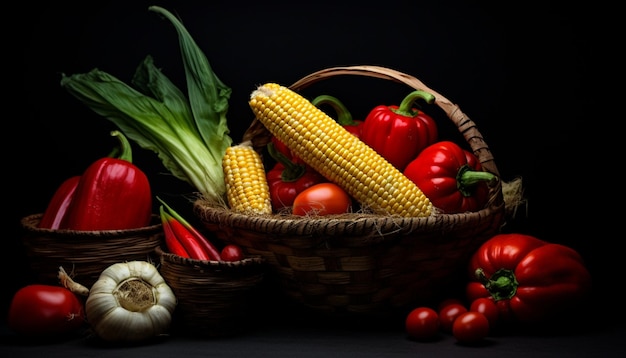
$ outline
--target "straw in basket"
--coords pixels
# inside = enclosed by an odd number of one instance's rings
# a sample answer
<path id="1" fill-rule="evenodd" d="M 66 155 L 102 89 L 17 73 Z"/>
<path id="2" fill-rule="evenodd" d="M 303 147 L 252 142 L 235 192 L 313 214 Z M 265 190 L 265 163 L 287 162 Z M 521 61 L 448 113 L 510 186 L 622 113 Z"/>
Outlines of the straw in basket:
<path id="1" fill-rule="evenodd" d="M 160 259 L 159 271 L 174 293 L 178 302 L 175 313 L 175 325 L 188 334 L 193 336 L 216 337 L 230 336 L 242 333 L 244 329 L 251 326 L 251 309 L 257 293 L 263 280 L 266 269 L 263 258 L 259 256 L 249 256 L 242 260 L 230 262 L 224 261 L 209 261 L 189 259 L 166 252 L 160 247 L 155 250 Z"/>
<path id="2" fill-rule="evenodd" d="M 482 243 L 499 231 L 504 222 L 505 204 L 503 199 L 501 181 L 490 185 L 488 204 L 479 211 L 454 214 L 434 214 L 428 217 L 408 218 L 360 213 L 329 217 L 304 217 L 282 214 L 263 216 L 253 216 L 236 213 L 221 205 L 200 199 L 194 203 L 194 212 L 206 227 L 224 241 L 242 246 L 248 253 L 264 257 L 282 289 L 289 297 L 315 310 L 333 313 L 343 312 L 375 314 L 395 311 L 435 299 L 451 287 L 466 279 L 465 269 L 470 256 Z M 354 75 L 389 80 L 431 93 L 436 97 L 435 102 L 458 129 L 482 164 L 483 169 L 499 176 L 492 154 L 477 127 L 458 107 L 443 96 L 427 87 L 417 78 L 388 68 L 373 66 L 350 66 L 329 68 L 307 75 L 289 87 L 295 91 L 299 91 L 319 81 L 341 75 Z M 260 152 L 271 139 L 271 134 L 255 118 L 243 137 L 250 140 Z"/>
<path id="3" fill-rule="evenodd" d="M 158 235 L 162 230 L 159 216 L 153 215 L 150 225 L 142 228 L 122 230 L 80 231 L 70 230 L 54 230 L 37 227 L 43 214 L 34 214 L 22 218 L 21 223 L 24 233 L 22 240 L 28 256 L 31 269 L 39 283 L 52 284 L 59 284 L 58 275 L 60 265 L 69 273 L 73 280 L 89 288 L 96 282 L 102 271 L 112 264 L 134 260 L 155 261 L 154 249 L 161 244 L 161 239 Z"/>

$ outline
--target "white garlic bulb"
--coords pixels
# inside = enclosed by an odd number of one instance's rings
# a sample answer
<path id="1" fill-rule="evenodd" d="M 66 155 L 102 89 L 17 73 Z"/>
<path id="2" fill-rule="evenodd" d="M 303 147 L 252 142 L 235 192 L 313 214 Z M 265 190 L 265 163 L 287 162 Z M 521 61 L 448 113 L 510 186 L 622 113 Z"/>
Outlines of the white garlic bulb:
<path id="1" fill-rule="evenodd" d="M 175 295 L 153 264 L 145 261 L 131 261 L 111 265 L 103 271 L 90 290 L 85 306 L 87 320 L 93 330 L 101 339 L 109 341 L 137 341 L 165 334 L 168 330 L 172 319 L 172 315 L 177 303 Z"/>

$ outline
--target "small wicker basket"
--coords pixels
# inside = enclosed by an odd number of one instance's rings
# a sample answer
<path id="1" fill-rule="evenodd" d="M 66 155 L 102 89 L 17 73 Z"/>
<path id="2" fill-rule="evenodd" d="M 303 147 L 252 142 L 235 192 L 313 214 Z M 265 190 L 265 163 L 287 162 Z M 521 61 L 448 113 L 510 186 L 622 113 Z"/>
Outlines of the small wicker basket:
<path id="1" fill-rule="evenodd" d="M 73 280 L 89 288 L 96 282 L 102 271 L 112 264 L 134 260 L 155 261 L 154 249 L 161 244 L 161 239 L 158 235 L 162 230 L 159 216 L 153 215 L 150 225 L 142 228 L 123 230 L 78 231 L 70 230 L 54 230 L 37 227 L 44 214 L 34 214 L 22 218 L 21 223 L 24 233 L 22 240 L 28 256 L 31 269 L 39 283 L 50 284 L 59 284 L 58 274 L 60 265 L 69 273 Z"/>
<path id="2" fill-rule="evenodd" d="M 252 315 L 251 309 L 254 305 L 256 294 L 261 286 L 266 269 L 263 258 L 259 256 L 249 256 L 242 260 L 230 262 L 222 261 L 207 261 L 190 259 L 166 252 L 160 247 L 155 250 L 160 259 L 159 271 L 173 291 L 178 301 L 174 324 L 188 335 L 210 337 L 220 337 L 236 335 L 243 332 L 247 328 L 253 326 L 249 320 Z"/>
<path id="3" fill-rule="evenodd" d="M 244 247 L 248 254 L 262 255 L 270 266 L 269 272 L 276 275 L 279 285 L 289 297 L 315 310 L 326 312 L 382 313 L 437 299 L 452 286 L 466 279 L 465 269 L 470 256 L 482 243 L 499 231 L 505 220 L 505 205 L 502 193 L 502 183 L 498 181 L 490 187 L 489 202 L 480 211 L 455 214 L 434 214 L 428 217 L 406 218 L 358 213 L 330 217 L 316 218 L 279 214 L 264 216 L 249 216 L 231 211 L 222 205 L 199 199 L 194 204 L 194 212 L 206 227 L 224 241 Z M 289 87 L 297 92 L 321 80 L 340 75 L 354 75 L 386 79 L 432 93 L 435 97 L 435 104 L 442 109 L 463 136 L 486 170 L 499 176 L 492 154 L 475 124 L 458 107 L 443 96 L 427 87 L 415 77 L 383 67 L 371 66 L 350 66 L 329 68 L 307 75 Z M 244 135 L 244 140 L 250 139 L 259 152 L 269 141 L 272 135 L 255 118 Z"/>

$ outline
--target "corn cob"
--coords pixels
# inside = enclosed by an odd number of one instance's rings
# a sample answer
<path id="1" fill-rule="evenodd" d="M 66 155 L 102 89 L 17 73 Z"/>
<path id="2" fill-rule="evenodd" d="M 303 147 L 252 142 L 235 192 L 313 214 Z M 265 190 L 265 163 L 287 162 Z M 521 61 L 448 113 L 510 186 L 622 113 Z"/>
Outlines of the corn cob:
<path id="1" fill-rule="evenodd" d="M 252 92 L 249 104 L 256 117 L 271 133 L 282 141 L 299 157 L 325 177 L 339 185 L 362 204 L 378 214 L 398 215 L 405 217 L 420 217 L 429 216 L 432 211 L 432 203 L 415 184 L 374 150 L 344 128 L 305 98 L 286 87 L 273 83 L 267 83 Z"/>
<path id="2" fill-rule="evenodd" d="M 262 160 L 260 154 L 254 150 L 249 140 L 238 145 L 228 147 L 225 152 L 222 162 L 226 187 L 227 200 L 231 210 L 242 213 L 251 214 L 272 214 L 272 208 L 270 198 L 269 188 Z"/>

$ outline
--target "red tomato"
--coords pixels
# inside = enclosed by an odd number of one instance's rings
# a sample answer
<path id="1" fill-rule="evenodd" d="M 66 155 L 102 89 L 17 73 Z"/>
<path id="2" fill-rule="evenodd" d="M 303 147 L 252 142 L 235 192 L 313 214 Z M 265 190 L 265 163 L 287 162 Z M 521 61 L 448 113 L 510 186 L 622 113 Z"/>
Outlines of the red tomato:
<path id="1" fill-rule="evenodd" d="M 439 320 L 436 311 L 428 307 L 419 307 L 412 310 L 407 316 L 405 322 L 405 328 L 408 335 L 412 338 L 419 340 L 430 340 L 436 337 L 439 331 Z"/>
<path id="2" fill-rule="evenodd" d="M 446 332 L 452 332 L 453 323 L 458 316 L 468 311 L 466 307 L 462 304 L 456 303 L 451 303 L 444 306 L 440 309 L 439 314 L 439 318 L 441 329 Z"/>
<path id="3" fill-rule="evenodd" d="M 461 299 L 455 298 L 449 298 L 440 302 L 438 306 L 437 305 L 437 310 L 439 311 L 446 306 L 454 303 L 464 305 L 464 303 Z"/>
<path id="4" fill-rule="evenodd" d="M 489 326 L 493 329 L 496 325 L 498 321 L 499 317 L 499 309 L 496 303 L 491 299 L 486 297 L 478 298 L 471 303 L 469 311 L 478 312 L 483 313 L 489 321 Z"/>
<path id="5" fill-rule="evenodd" d="M 352 203 L 352 200 L 345 190 L 333 183 L 327 182 L 311 186 L 298 194 L 294 200 L 293 207 L 293 214 L 302 216 L 311 215 L 324 215 L 345 213 L 349 211 Z"/>
<path id="6" fill-rule="evenodd" d="M 58 336 L 70 333 L 81 327 L 85 321 L 84 308 L 83 302 L 71 291 L 65 287 L 39 284 L 33 284 L 22 287 L 14 295 L 9 310 L 7 321 L 9 329 L 18 334 L 29 336 Z"/>
<path id="7" fill-rule="evenodd" d="M 452 330 L 453 335 L 459 343 L 468 344 L 478 343 L 488 336 L 489 332 L 489 322 L 486 316 L 479 312 L 470 311 L 460 314 L 454 322 Z"/>
<path id="8" fill-rule="evenodd" d="M 229 244 L 227 245 L 222 248 L 220 255 L 222 261 L 238 261 L 243 260 L 245 256 L 240 246 L 233 244 Z"/>

